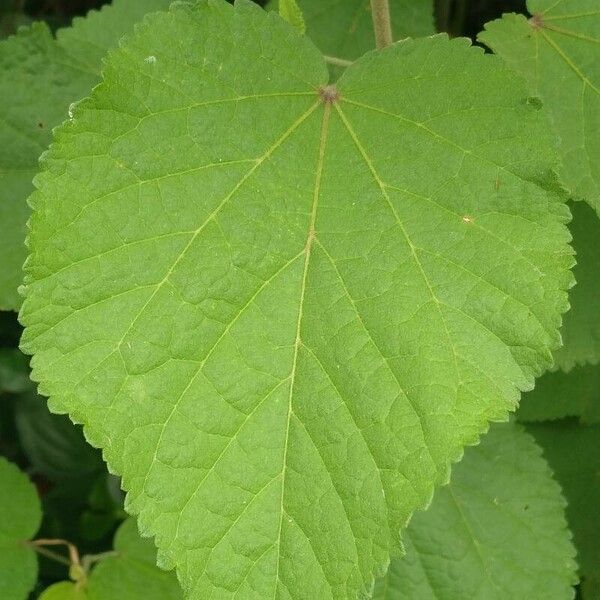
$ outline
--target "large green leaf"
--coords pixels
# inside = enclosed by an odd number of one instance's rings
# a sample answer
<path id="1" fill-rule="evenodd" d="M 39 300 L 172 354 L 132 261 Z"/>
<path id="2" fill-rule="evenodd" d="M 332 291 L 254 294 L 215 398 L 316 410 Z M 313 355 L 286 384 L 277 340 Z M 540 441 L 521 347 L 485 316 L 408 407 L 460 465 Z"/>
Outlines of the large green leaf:
<path id="1" fill-rule="evenodd" d="M 37 532 L 41 522 L 41 509 L 36 489 L 26 476 L 15 465 L 0 456 L 0 598 L 10 600 L 25 600 L 36 583 L 38 566 L 35 551 L 23 543 L 28 540 Z"/>
<path id="2" fill-rule="evenodd" d="M 577 202 L 572 204 L 573 220 L 570 225 L 577 263 L 573 271 L 576 279 L 576 285 L 570 292 L 571 310 L 565 315 L 562 330 L 563 346 L 554 353 L 556 365 L 567 372 L 577 365 L 600 362 L 600 312 L 597 307 L 600 296 L 600 222 L 594 212 L 585 203 Z"/>
<path id="3" fill-rule="evenodd" d="M 522 397 L 518 413 L 519 420 L 524 422 L 531 421 L 539 421 L 559 419 L 570 416 L 578 416 L 583 423 L 600 423 L 600 365 L 589 365 L 582 367 L 577 367 L 568 374 L 560 371 L 546 373 L 537 381 L 534 390 L 527 393 Z"/>
<path id="4" fill-rule="evenodd" d="M 598 509 L 600 505 L 600 425 L 586 426 L 580 425 L 574 420 L 567 421 L 531 425 L 527 427 L 541 446 L 548 461 L 563 489 L 567 502 L 567 518 L 573 532 L 575 544 L 578 552 L 578 561 L 581 568 L 583 600 L 600 600 L 600 513 Z"/>
<path id="5" fill-rule="evenodd" d="M 369 0 L 296 0 L 302 12 L 306 27 L 306 33 L 325 54 L 352 60 L 375 48 L 375 41 Z M 433 21 L 433 0 L 393 0 L 390 5 L 394 38 L 417 37 L 431 35 L 435 31 Z M 277 0 L 273 0 L 268 4 L 276 9 L 278 3 Z"/>
<path id="6" fill-rule="evenodd" d="M 477 447 L 468 448 L 462 462 L 454 468 L 450 484 L 437 491 L 432 504 L 427 511 L 415 514 L 404 536 L 407 552 L 405 558 L 393 560 L 386 576 L 377 582 L 373 600 L 444 600 L 569 599 L 574 596 L 572 584 L 577 582 L 575 556 L 564 514 L 565 501 L 537 445 L 520 427 L 512 424 L 494 426 Z"/>
<path id="7" fill-rule="evenodd" d="M 478 38 L 491 48 L 527 79 L 531 92 L 539 96 L 552 115 L 552 120 L 561 140 L 560 151 L 562 160 L 561 179 L 574 198 L 587 200 L 596 210 L 600 211 L 600 15 L 597 0 L 528 0 L 527 5 L 533 17 L 528 20 L 523 15 L 507 14 L 501 19 L 487 24 Z"/>
<path id="8" fill-rule="evenodd" d="M 327 68 L 318 50 L 279 17 L 243 0 L 235 6 L 213 0 L 192 5 L 176 3 L 169 14 L 153 14 L 126 45 L 109 55 L 103 84 L 74 111 L 74 119 L 59 129 L 32 202 L 23 348 L 35 354 L 33 376 L 54 411 L 69 412 L 123 480 L 129 510 L 139 515 L 142 532 L 156 536 L 161 563 L 176 566 L 189 597 L 349 598 L 368 588 L 398 547 L 398 532 L 415 509 L 429 503 L 435 482 L 446 482 L 450 463 L 495 420 L 502 420 L 551 361 L 571 280 L 566 205 L 552 193 L 553 137 L 542 110 L 528 99 L 520 80 L 496 58 L 444 36 L 402 43 L 367 55 L 344 73 L 337 88 L 327 87 Z"/>
<path id="9" fill-rule="evenodd" d="M 25 201 L 32 188 L 31 180 L 38 169 L 38 158 L 50 141 L 52 129 L 68 117 L 69 104 L 88 94 L 100 78 L 101 57 L 147 12 L 168 7 L 171 0 L 115 0 L 114 5 L 92 13 L 86 18 L 76 18 L 72 27 L 60 30 L 55 40 L 46 24 L 39 23 L 0 43 L 0 309 L 17 309 L 21 302 L 17 289 L 21 282 L 22 266 L 26 256 L 25 241 L 25 226 L 29 211 Z"/>

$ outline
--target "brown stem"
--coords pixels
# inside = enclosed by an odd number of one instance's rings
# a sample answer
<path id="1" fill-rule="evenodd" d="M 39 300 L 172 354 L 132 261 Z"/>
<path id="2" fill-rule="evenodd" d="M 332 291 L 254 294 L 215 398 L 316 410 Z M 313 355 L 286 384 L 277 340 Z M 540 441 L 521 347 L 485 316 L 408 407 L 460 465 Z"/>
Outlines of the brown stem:
<path id="1" fill-rule="evenodd" d="M 41 547 L 46 546 L 62 545 L 67 546 L 69 554 L 69 565 L 76 565 L 80 566 L 80 560 L 78 551 L 75 545 L 63 539 L 36 539 L 28 543 L 35 550 L 39 552 Z M 46 554 L 51 551 L 45 550 Z"/>
<path id="2" fill-rule="evenodd" d="M 65 557 L 64 556 L 40 546 L 36 546 L 30 543 L 26 544 L 36 552 L 54 561 L 69 567 L 71 564 L 70 560 Z"/>
<path id="3" fill-rule="evenodd" d="M 113 550 L 93 555 L 84 555 L 82 559 L 82 565 L 85 572 L 89 572 L 91 565 L 95 563 L 110 557 L 117 556 L 119 553 Z"/>
<path id="4" fill-rule="evenodd" d="M 331 56 L 325 55 L 323 57 L 325 61 L 326 62 L 333 65 L 341 67 L 348 67 L 352 65 L 352 61 Z"/>
<path id="5" fill-rule="evenodd" d="M 371 10 L 377 49 L 384 48 L 391 45 L 393 42 L 393 37 L 391 25 L 391 19 L 388 0 L 371 0 Z"/>

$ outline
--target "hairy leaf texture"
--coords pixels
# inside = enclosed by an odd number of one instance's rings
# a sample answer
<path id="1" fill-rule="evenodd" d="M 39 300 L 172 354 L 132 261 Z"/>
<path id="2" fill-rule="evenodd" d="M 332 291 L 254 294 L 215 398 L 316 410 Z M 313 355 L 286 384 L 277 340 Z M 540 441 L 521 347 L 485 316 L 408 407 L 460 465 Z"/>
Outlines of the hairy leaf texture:
<path id="1" fill-rule="evenodd" d="M 566 503 L 538 446 L 520 426 L 512 424 L 494 425 L 478 446 L 467 449 L 463 461 L 453 469 L 450 485 L 437 491 L 432 504 L 427 511 L 414 516 L 404 535 L 407 552 L 405 558 L 393 560 L 386 576 L 377 582 L 373 600 L 504 600 L 510 598 L 536 600 L 558 600 L 574 598 L 573 584 L 577 582 L 575 552 L 564 514 Z"/>
<path id="2" fill-rule="evenodd" d="M 67 118 L 70 104 L 87 95 L 100 79 L 101 58 L 147 12 L 168 7 L 171 0 L 115 0 L 113 5 L 98 12 L 92 11 L 87 18 L 76 18 L 72 27 L 59 30 L 55 39 L 45 24 L 37 23 L 0 43 L 0 310 L 17 310 L 21 302 L 18 290 L 22 277 L 22 266 L 26 256 L 25 239 L 26 221 L 30 213 L 25 200 L 33 188 L 31 181 L 38 169 L 38 158 L 50 142 L 52 129 Z"/>
<path id="3" fill-rule="evenodd" d="M 586 201 L 600 212 L 600 15 L 598 0 L 528 0 L 527 5 L 532 18 L 528 19 L 522 15 L 509 14 L 500 19 L 487 24 L 479 39 L 505 60 L 516 71 L 525 76 L 532 94 L 539 96 L 551 114 L 553 125 L 560 137 L 561 181 L 575 199 Z"/>
<path id="4" fill-rule="evenodd" d="M 175 566 L 190 598 L 352 598 L 371 589 L 374 575 L 383 573 L 391 554 L 400 552 L 399 532 L 415 509 L 429 504 L 435 483 L 447 482 L 450 463 L 494 421 L 504 420 L 536 376 L 550 366 L 571 280 L 567 206 L 553 192 L 554 139 L 543 112 L 530 102 L 521 81 L 496 58 L 446 36 L 403 42 L 360 58 L 334 86 L 327 86 L 327 68 L 317 47 L 278 16 L 247 1 L 176 3 L 169 13 L 151 14 L 128 42 L 108 56 L 104 82 L 74 111 L 73 120 L 58 130 L 33 196 L 22 348 L 33 354 L 33 376 L 54 411 L 69 413 L 123 479 L 128 510 L 138 515 L 142 533 L 155 535 L 162 565 Z"/>

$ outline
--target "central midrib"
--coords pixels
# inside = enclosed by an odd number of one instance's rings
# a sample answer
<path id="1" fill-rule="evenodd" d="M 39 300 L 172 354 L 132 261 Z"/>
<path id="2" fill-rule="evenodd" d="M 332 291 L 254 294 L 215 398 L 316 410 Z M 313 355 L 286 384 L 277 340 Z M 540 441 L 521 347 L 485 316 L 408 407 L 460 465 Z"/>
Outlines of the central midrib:
<path id="1" fill-rule="evenodd" d="M 277 541 L 278 556 L 273 598 L 277 597 L 281 559 L 281 543 L 284 509 L 285 484 L 290 425 L 293 412 L 292 404 L 299 350 L 301 343 L 301 329 L 306 286 L 312 248 L 315 238 L 315 227 L 323 168 L 325 150 L 328 134 L 332 103 L 324 101 L 324 106 L 316 171 L 312 205 L 305 249 L 305 255 L 302 279 L 292 366 L 290 374 L 290 389 L 288 399 L 288 405 L 281 474 L 280 516 Z"/>

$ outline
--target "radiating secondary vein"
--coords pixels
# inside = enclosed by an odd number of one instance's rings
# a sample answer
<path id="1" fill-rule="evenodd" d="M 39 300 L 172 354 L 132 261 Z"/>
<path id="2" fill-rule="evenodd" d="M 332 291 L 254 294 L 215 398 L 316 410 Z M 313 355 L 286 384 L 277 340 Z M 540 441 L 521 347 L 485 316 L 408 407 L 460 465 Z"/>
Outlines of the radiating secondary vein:
<path id="1" fill-rule="evenodd" d="M 335 105 L 338 113 L 370 171 L 381 192 L 382 197 L 388 205 L 409 247 L 410 251 L 427 287 L 436 307 L 442 323 L 449 346 L 453 355 L 453 360 L 456 379 L 455 385 L 462 386 L 462 379 L 458 365 L 457 353 L 451 338 L 447 324 L 440 307 L 440 302 L 435 293 L 428 277 L 416 253 L 413 243 L 387 193 L 384 185 L 375 168 L 347 118 L 339 106 Z"/>
<path id="2" fill-rule="evenodd" d="M 418 422 L 421 429 L 421 433 L 425 442 L 425 430 L 423 426 L 423 418 L 411 398 L 405 390 L 398 377 L 395 371 L 390 364 L 389 358 L 384 355 L 379 346 L 374 339 L 370 331 L 367 327 L 357 306 L 349 291 L 343 278 L 333 258 L 322 243 L 317 239 L 316 241 L 328 259 L 334 270 L 348 299 L 352 305 L 358 320 L 366 334 L 376 350 L 383 360 L 397 384 L 400 392 L 407 400 Z M 425 448 L 429 456 L 429 459 L 433 462 L 427 443 L 425 443 Z M 322 363 L 313 350 L 309 348 L 324 370 Z M 331 381 L 343 401 L 343 397 L 335 385 L 332 379 Z M 373 455 L 372 455 L 377 468 L 380 469 Z M 329 373 L 325 371 L 330 379 Z M 365 444 L 368 446 L 365 438 Z M 412 485 L 412 482 L 408 482 Z"/>
<path id="3" fill-rule="evenodd" d="M 559 55 L 570 68 L 574 71 L 584 84 L 588 86 L 596 92 L 600 94 L 600 90 L 591 82 L 587 76 L 583 74 L 577 66 L 572 60 L 552 38 L 542 29 L 539 30 L 541 34 L 548 43 Z"/>
<path id="4" fill-rule="evenodd" d="M 156 289 L 134 318 L 129 328 L 128 327 L 117 344 L 119 350 L 125 338 L 135 325 L 138 319 L 179 264 L 200 234 L 206 226 L 224 207 L 241 187 L 253 174 L 271 155 L 301 124 L 304 120 L 308 118 L 320 103 L 317 102 L 292 123 L 292 124 L 263 155 L 247 173 L 242 178 L 234 187 L 221 201 L 196 230 L 188 243 L 181 252 L 160 282 L 156 285 Z"/>
<path id="5" fill-rule="evenodd" d="M 554 20 L 573 19 L 583 18 L 593 16 L 600 15 L 600 11 L 591 11 L 587 12 L 571 14 L 567 14 L 544 16 L 544 21 Z"/>
<path id="6" fill-rule="evenodd" d="M 600 39 L 591 37 L 580 33 L 559 27 L 549 24 L 544 24 L 543 28 L 566 36 L 571 37 L 592 43 L 600 44 Z"/>
<path id="7" fill-rule="evenodd" d="M 423 124 L 413 120 L 401 114 L 392 112 L 361 102 L 348 99 L 341 99 L 345 103 L 383 114 L 387 115 L 396 119 L 407 123 L 429 134 L 433 137 L 454 147 L 459 150 L 464 154 L 473 156 L 485 162 L 492 164 L 500 170 L 510 174 L 514 176 L 519 177 L 518 175 L 508 169 L 507 167 L 475 153 L 471 150 L 462 146 L 450 139 L 437 132 Z"/>
<path id="8" fill-rule="evenodd" d="M 430 196 L 422 194 L 403 188 L 398 187 L 390 184 L 384 183 L 385 187 L 403 193 L 422 199 L 458 218 L 462 219 L 464 216 L 434 199 L 437 194 L 448 182 L 444 182 L 440 188 Z M 478 229 L 516 252 L 530 265 L 537 275 L 542 275 L 538 266 L 528 257 L 523 253 L 522 249 L 516 246 L 506 239 L 479 224 L 475 218 L 469 224 L 469 226 Z M 513 217 L 514 215 L 506 213 L 509 216 Z"/>
<path id="9" fill-rule="evenodd" d="M 142 488 L 143 488 L 152 468 L 152 463 L 156 460 L 157 454 L 161 444 L 164 433 L 171 419 L 176 412 L 180 402 L 185 395 L 189 390 L 215 350 L 230 331 L 233 326 L 237 321 L 252 304 L 264 289 L 266 289 L 271 282 L 296 261 L 305 252 L 301 252 L 283 265 L 271 276 L 262 283 L 243 306 L 238 310 L 234 316 L 228 323 L 199 364 L 197 369 L 186 386 L 174 401 L 172 409 L 161 428 L 160 434 L 156 443 L 154 456 L 146 475 Z M 198 485 L 196 491 L 191 496 L 188 503 L 194 495 L 200 488 L 202 481 Z M 235 438 L 236 433 L 231 437 L 230 442 Z M 273 389 L 275 389 L 283 382 L 281 382 Z M 255 411 L 253 410 L 247 417 L 248 417 Z M 241 428 L 246 421 L 244 421 L 240 427 Z"/>

